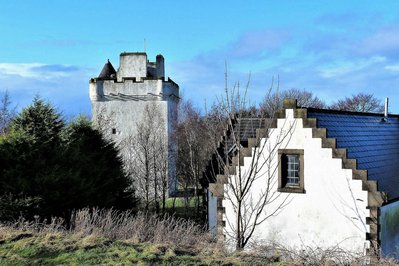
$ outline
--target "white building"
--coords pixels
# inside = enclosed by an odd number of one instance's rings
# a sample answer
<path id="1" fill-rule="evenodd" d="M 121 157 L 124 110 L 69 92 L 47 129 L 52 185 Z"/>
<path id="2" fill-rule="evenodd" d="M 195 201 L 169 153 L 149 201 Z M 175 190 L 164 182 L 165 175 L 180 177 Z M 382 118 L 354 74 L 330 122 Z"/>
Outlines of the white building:
<path id="1" fill-rule="evenodd" d="M 297 107 L 294 100 L 285 100 L 284 109 L 278 111 L 275 118 L 266 121 L 264 128 L 252 129 L 254 136 L 246 138 L 242 148 L 230 157 L 231 164 L 227 167 L 215 167 L 215 162 L 211 162 L 209 167 L 216 171 L 208 186 L 208 226 L 217 236 L 219 240 L 229 243 L 236 242 L 239 206 L 234 192 L 240 182 L 252 179 L 249 192 L 243 198 L 244 206 L 240 211 L 246 216 L 241 222 L 242 227 L 250 228 L 255 221 L 260 222 L 255 228 L 252 237 L 257 243 L 276 242 L 290 248 L 300 249 L 304 246 L 327 248 L 338 246 L 347 250 L 371 254 L 378 249 L 385 255 L 397 255 L 399 244 L 399 116 L 391 115 L 347 112 Z M 227 131 L 219 151 L 226 150 L 222 146 L 229 142 Z"/>
<path id="2" fill-rule="evenodd" d="M 172 155 L 177 151 L 172 138 L 172 134 L 177 116 L 177 106 L 179 99 L 179 86 L 169 78 L 165 79 L 164 58 L 162 55 L 157 55 L 155 62 L 150 62 L 147 58 L 147 53 L 127 53 L 125 52 L 120 54 L 120 65 L 117 72 L 109 61 L 105 64 L 99 76 L 90 80 L 89 91 L 92 107 L 93 121 L 102 126 L 102 130 L 120 146 L 122 155 L 127 158 L 129 146 L 122 144 L 137 134 L 137 128 L 142 120 L 147 108 L 155 108 L 159 114 L 157 120 L 162 130 L 159 134 L 163 134 L 167 142 L 169 154 L 168 159 L 169 193 L 173 192 L 176 188 L 175 169 L 175 156 Z"/>

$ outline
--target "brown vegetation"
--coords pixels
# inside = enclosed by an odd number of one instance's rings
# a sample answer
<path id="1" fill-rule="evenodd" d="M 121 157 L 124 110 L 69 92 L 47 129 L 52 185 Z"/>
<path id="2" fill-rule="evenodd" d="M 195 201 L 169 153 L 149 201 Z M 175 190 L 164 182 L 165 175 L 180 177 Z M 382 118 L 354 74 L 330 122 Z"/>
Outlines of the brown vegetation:
<path id="1" fill-rule="evenodd" d="M 131 262 L 140 262 L 167 265 L 171 263 L 196 265 L 342 265 L 369 265 L 369 259 L 363 255 L 350 253 L 337 247 L 333 247 L 325 249 L 319 248 L 304 247 L 299 250 L 292 250 L 277 244 L 270 244 L 254 247 L 251 251 L 229 252 L 215 243 L 213 237 L 193 222 L 168 216 L 158 217 L 141 213 L 134 215 L 130 212 L 119 212 L 114 210 L 84 209 L 74 213 L 72 218 L 73 224 L 71 229 L 66 229 L 63 225 L 63 220 L 54 218 L 51 222 L 36 220 L 31 222 L 21 219 L 13 223 L 0 225 L 0 263 L 8 260 L 11 255 L 28 263 L 34 261 L 43 265 L 55 262 L 60 264 L 74 262 L 74 256 L 83 256 L 79 261 L 91 265 L 98 262 L 100 264 L 106 260 L 110 263 Z M 377 262 L 381 265 L 399 265 L 397 261 L 390 259 L 382 259 Z M 92 260 L 95 252 L 106 253 L 100 260 Z M 129 257 L 129 252 L 143 253 Z M 53 257 L 53 253 L 57 250 L 57 257 Z M 111 257 L 116 254 L 121 257 Z M 128 247 L 132 251 L 125 251 Z M 53 252 L 50 257 L 49 250 Z M 86 256 L 81 252 L 87 252 Z"/>

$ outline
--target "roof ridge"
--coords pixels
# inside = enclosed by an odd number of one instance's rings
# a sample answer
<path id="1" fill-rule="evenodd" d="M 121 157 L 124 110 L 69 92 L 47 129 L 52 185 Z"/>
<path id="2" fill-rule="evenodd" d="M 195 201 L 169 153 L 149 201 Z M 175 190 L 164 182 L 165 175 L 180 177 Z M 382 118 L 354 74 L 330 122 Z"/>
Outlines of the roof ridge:
<path id="1" fill-rule="evenodd" d="M 307 107 L 301 109 L 307 109 L 309 113 L 310 112 L 318 112 L 323 113 L 340 114 L 357 115 L 372 116 L 379 116 L 384 117 L 384 113 L 382 112 L 377 113 L 375 112 L 364 112 L 354 111 L 340 110 L 330 109 L 316 108 Z M 388 114 L 389 117 L 399 117 L 399 114 Z"/>

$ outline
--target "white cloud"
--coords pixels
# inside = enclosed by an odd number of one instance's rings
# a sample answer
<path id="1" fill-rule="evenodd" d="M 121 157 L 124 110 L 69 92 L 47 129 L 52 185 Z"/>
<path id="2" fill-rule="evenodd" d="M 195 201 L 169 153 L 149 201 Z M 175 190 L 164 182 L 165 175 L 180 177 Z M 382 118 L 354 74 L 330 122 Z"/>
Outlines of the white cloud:
<path id="1" fill-rule="evenodd" d="M 397 56 L 399 52 L 399 33 L 398 24 L 394 24 L 387 27 L 381 28 L 372 35 L 365 38 L 359 47 L 360 51 L 371 53 L 375 53 L 394 56 Z"/>
<path id="2" fill-rule="evenodd" d="M 79 71 L 80 70 L 76 67 L 68 65 L 56 65 L 37 63 L 0 63 L 0 77 L 14 76 L 18 76 L 24 78 L 42 79 L 46 79 L 61 78 L 71 76 L 73 72 Z"/>
<path id="3" fill-rule="evenodd" d="M 91 77 L 87 70 L 76 66 L 56 64 L 30 63 L 0 63 L 0 93 L 6 90 L 10 93 L 11 99 L 14 105 L 18 106 L 18 110 L 30 104 L 33 98 L 37 95 L 49 101 L 66 115 L 75 115 L 79 113 L 90 113 L 90 101 L 88 95 L 88 79 Z"/>
<path id="4" fill-rule="evenodd" d="M 333 78 L 353 72 L 362 70 L 370 66 L 377 64 L 382 63 L 386 61 L 386 58 L 381 56 L 374 56 L 368 59 L 359 59 L 356 61 L 339 61 L 335 62 L 332 66 L 321 67 L 319 70 L 320 74 L 323 78 Z"/>
<path id="5" fill-rule="evenodd" d="M 280 29 L 282 30 L 266 30 L 246 32 L 239 37 L 231 46 L 228 54 L 238 57 L 245 57 L 264 53 L 270 51 L 275 51 L 283 47 L 291 37 L 291 33 L 286 30 Z"/>
<path id="6" fill-rule="evenodd" d="M 4 76 L 5 75 L 17 75 L 23 77 L 31 78 L 33 77 L 37 77 L 37 73 L 32 71 L 32 68 L 39 67 L 43 66 L 43 64 L 36 63 L 28 64 L 16 64 L 4 63 L 0 63 L 0 75 Z"/>
<path id="7" fill-rule="evenodd" d="M 395 72 L 399 72 L 399 64 L 394 64 L 392 65 L 388 65 L 383 68 L 387 70 L 390 71 Z"/>

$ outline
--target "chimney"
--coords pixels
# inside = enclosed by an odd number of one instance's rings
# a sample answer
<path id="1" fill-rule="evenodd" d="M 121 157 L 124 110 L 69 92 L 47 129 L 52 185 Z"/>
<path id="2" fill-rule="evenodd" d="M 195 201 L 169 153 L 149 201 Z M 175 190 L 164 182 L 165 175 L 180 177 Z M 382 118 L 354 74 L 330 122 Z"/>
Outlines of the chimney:
<path id="1" fill-rule="evenodd" d="M 388 117 L 388 105 L 389 99 L 387 96 L 385 99 L 384 117 L 386 120 Z"/>
<path id="2" fill-rule="evenodd" d="M 159 78 L 163 78 L 165 77 L 164 66 L 164 57 L 160 54 L 156 56 L 156 72 L 157 74 L 155 75 Z"/>

